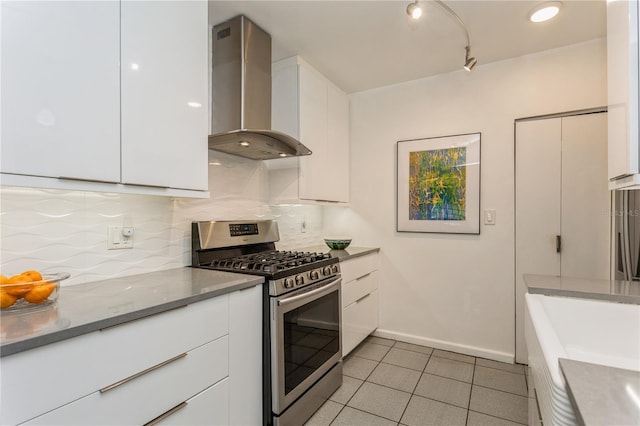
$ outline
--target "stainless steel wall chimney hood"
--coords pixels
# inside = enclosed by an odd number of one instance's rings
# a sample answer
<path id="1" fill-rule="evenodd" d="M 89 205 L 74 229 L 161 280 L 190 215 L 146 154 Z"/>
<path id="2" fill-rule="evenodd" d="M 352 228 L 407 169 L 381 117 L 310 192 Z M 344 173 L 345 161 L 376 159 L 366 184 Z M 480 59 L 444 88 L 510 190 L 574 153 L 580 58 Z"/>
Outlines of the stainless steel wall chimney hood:
<path id="1" fill-rule="evenodd" d="M 270 159 L 294 156 L 308 155 L 312 152 L 296 139 L 284 133 L 271 130 L 271 36 L 245 17 L 241 15 L 215 26 L 213 30 L 212 110 L 212 134 L 208 139 L 209 149 L 257 160 Z"/>

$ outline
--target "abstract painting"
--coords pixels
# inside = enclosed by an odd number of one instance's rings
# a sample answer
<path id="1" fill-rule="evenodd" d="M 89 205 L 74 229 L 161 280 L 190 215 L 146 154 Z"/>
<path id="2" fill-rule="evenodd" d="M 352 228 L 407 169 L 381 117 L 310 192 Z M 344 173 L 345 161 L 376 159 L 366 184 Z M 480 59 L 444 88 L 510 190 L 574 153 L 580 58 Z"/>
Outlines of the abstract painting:
<path id="1" fill-rule="evenodd" d="M 433 232 L 479 234 L 480 142 L 480 133 L 401 141 L 397 142 L 397 232 Z"/>

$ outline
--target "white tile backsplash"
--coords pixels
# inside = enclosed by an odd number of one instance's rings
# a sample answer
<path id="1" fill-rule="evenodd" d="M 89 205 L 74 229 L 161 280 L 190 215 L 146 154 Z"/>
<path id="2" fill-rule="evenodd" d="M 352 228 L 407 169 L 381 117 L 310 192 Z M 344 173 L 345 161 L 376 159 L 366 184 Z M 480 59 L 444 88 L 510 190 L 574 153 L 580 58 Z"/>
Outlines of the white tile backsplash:
<path id="1" fill-rule="evenodd" d="M 210 199 L 176 199 L 152 196 L 5 187 L 0 188 L 0 250 L 2 273 L 8 275 L 30 269 L 52 272 L 66 271 L 72 274 L 62 285 L 68 285 L 183 266 L 191 264 L 191 224 L 192 220 L 277 219 L 282 240 L 276 244 L 278 249 L 293 249 L 322 243 L 323 207 L 315 205 L 287 206 L 269 206 L 267 202 L 268 188 L 267 170 L 263 163 L 217 153 L 210 155 L 209 161 L 221 164 L 209 166 L 209 183 Z M 107 250 L 107 229 L 109 225 L 134 226 L 134 248 L 122 250 Z M 306 227 L 302 233 L 302 222 Z"/>

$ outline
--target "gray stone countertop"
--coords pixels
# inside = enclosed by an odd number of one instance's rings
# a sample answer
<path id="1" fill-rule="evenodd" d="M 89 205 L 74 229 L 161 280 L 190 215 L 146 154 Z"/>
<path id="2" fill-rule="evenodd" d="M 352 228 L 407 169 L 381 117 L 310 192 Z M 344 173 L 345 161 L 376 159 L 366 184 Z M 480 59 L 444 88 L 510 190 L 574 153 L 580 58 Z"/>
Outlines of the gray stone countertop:
<path id="1" fill-rule="evenodd" d="M 16 311 L 4 311 L 0 313 L 0 357 L 6 356 L 144 317 L 260 284 L 264 282 L 263 277 L 186 267 L 110 279 L 71 286 L 62 286 L 59 290 L 58 300 L 51 305 Z"/>
<path id="2" fill-rule="evenodd" d="M 623 303 L 640 304 L 640 282 L 636 281 L 625 281 L 579 278 L 526 274 L 523 277 L 529 293 L 534 294 L 540 294 L 552 296 L 558 296 L 584 298 Z"/>
<path id="3" fill-rule="evenodd" d="M 580 425 L 640 425 L 640 408 L 637 399 L 640 394 L 640 372 L 604 366 L 578 361 L 560 358 L 559 363 L 567 388 L 568 393 L 576 412 L 576 417 Z"/>
<path id="4" fill-rule="evenodd" d="M 319 245 L 315 246 L 305 247 L 297 250 L 302 251 L 313 252 L 326 253 L 330 253 L 333 257 L 337 257 L 341 261 L 356 257 L 363 256 L 370 253 L 379 252 L 380 249 L 376 247 L 354 247 L 350 246 L 343 250 L 331 250 L 328 246 L 324 245 Z"/>

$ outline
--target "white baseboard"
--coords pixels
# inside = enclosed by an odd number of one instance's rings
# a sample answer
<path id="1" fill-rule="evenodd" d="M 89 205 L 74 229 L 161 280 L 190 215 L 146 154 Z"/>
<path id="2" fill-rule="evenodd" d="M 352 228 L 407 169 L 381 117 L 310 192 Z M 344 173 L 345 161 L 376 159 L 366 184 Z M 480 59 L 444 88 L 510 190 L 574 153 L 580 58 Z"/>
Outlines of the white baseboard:
<path id="1" fill-rule="evenodd" d="M 408 343 L 421 345 L 443 350 L 455 352 L 472 356 L 479 357 L 512 364 L 516 361 L 513 353 L 500 352 L 482 348 L 433 339 L 381 329 L 377 328 L 372 334 L 374 336 L 401 341 Z"/>

